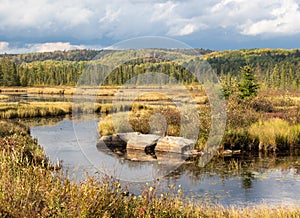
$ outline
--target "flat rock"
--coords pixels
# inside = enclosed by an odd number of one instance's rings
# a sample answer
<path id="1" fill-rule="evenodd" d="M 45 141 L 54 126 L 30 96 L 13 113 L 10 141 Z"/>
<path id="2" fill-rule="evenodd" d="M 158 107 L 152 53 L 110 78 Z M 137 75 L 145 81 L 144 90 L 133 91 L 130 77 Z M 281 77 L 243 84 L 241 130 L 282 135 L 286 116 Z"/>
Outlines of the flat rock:
<path id="1" fill-rule="evenodd" d="M 181 137 L 165 136 L 167 137 L 160 138 L 157 143 L 155 147 L 155 151 L 162 151 L 180 153 L 189 153 L 195 143 L 193 140 L 188 139 Z"/>
<path id="2" fill-rule="evenodd" d="M 124 141 L 127 142 L 126 148 L 129 149 L 135 149 L 144 150 L 150 148 L 154 149 L 155 146 L 157 142 L 161 137 L 157 135 L 151 134 L 143 134 L 135 132 L 131 133 L 118 133 L 117 136 Z"/>
<path id="3" fill-rule="evenodd" d="M 121 139 L 127 143 L 130 139 L 135 138 L 140 135 L 142 134 L 138 132 L 130 132 L 128 133 L 120 133 L 114 134 L 117 136 Z"/>
<path id="4" fill-rule="evenodd" d="M 117 151 L 134 150 L 141 150 L 146 151 L 146 153 L 159 151 L 166 152 L 170 152 L 184 154 L 193 154 L 192 148 L 195 143 L 195 141 L 181 137 L 176 137 L 170 136 L 162 137 L 158 135 L 152 134 L 144 134 L 137 132 L 130 132 L 128 133 L 118 133 L 113 135 L 107 136 L 102 136 L 97 146 L 100 148 L 106 147 L 114 151 L 119 150 Z"/>

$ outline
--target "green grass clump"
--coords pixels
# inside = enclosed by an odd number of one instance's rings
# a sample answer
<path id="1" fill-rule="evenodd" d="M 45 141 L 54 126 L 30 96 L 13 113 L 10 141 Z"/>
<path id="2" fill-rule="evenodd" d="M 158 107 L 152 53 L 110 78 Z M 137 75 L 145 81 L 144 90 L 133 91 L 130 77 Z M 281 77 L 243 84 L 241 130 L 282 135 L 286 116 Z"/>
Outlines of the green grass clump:
<path id="1" fill-rule="evenodd" d="M 274 150 L 272 151 L 281 150 L 288 150 L 300 144 L 300 124 L 290 124 L 286 121 L 281 119 L 271 119 L 266 121 L 260 121 L 251 125 L 249 129 L 249 133 L 253 136 L 259 138 L 259 144 L 260 150 Z"/>

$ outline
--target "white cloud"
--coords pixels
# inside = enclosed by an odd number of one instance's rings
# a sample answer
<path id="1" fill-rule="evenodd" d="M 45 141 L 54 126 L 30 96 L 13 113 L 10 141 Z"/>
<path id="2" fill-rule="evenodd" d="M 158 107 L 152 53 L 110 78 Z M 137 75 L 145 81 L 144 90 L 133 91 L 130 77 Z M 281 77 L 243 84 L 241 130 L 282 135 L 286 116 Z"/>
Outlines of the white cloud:
<path id="1" fill-rule="evenodd" d="M 179 31 L 178 35 L 181 36 L 188 35 L 196 31 L 198 28 L 196 25 L 192 24 L 188 24 L 186 25 Z"/>
<path id="2" fill-rule="evenodd" d="M 187 13 L 186 11 L 190 9 L 190 4 L 185 3 L 166 1 L 168 2 L 154 4 L 154 11 L 151 17 L 151 22 L 161 22 L 166 26 L 165 30 L 168 30 L 164 34 L 171 36 L 182 36 L 189 35 L 195 32 L 200 29 L 204 29 L 208 26 L 204 25 L 197 15 Z"/>
<path id="3" fill-rule="evenodd" d="M 270 34 L 277 35 L 288 35 L 300 33 L 300 16 L 299 5 L 295 1 L 291 0 L 285 0 L 287 1 L 282 1 L 280 5 L 276 8 L 270 11 L 270 18 L 263 19 L 256 22 L 249 21 L 247 24 L 243 25 L 242 33 L 248 35 L 260 35 L 265 34 L 272 35 Z"/>
<path id="4" fill-rule="evenodd" d="M 280 0 L 266 1 L 254 0 L 250 1 L 246 0 L 222 0 L 211 7 L 210 11 L 213 13 L 209 17 L 211 24 L 225 28 L 233 28 L 245 35 L 264 35 L 269 36 L 297 34 L 300 33 L 300 23 L 298 22 L 300 19 L 299 0 Z"/>
<path id="5" fill-rule="evenodd" d="M 218 30 L 218 33 L 222 32 L 252 36 L 259 35 L 266 36 L 300 34 L 300 23 L 299 0 L 275 0 L 271 1 L 251 0 L 189 0 L 185 1 L 171 0 L 157 0 L 153 1 L 139 0 L 84 0 L 38 0 L 0 0 L 0 41 L 10 41 L 9 39 L 24 43 L 35 41 L 71 41 L 93 43 L 104 38 L 113 41 L 117 41 L 139 36 L 153 35 L 177 37 L 201 34 L 207 30 Z M 69 45 L 60 45 L 67 47 Z"/>
<path id="6" fill-rule="evenodd" d="M 197 1 L 187 2 L 183 3 L 179 1 L 132 1 L 128 0 L 120 1 L 102 0 L 101 2 L 90 0 L 85 1 L 75 0 L 60 0 L 49 1 L 43 0 L 39 1 L 31 0 L 18 1 L 1 0 L 0 9 L 0 34 L 3 33 L 8 36 L 17 37 L 23 36 L 24 38 L 33 37 L 62 37 L 72 37 L 89 39 L 102 38 L 103 36 L 110 37 L 117 39 L 146 35 L 173 35 L 171 36 L 191 34 L 202 26 L 200 19 L 192 22 L 198 13 L 190 10 Z M 203 11 L 203 8 L 198 9 Z"/>
<path id="7" fill-rule="evenodd" d="M 109 6 L 107 6 L 106 9 L 105 16 L 100 19 L 99 21 L 100 23 L 103 22 L 113 22 L 118 21 L 119 16 L 121 12 L 121 9 L 120 8 L 115 10 L 116 9 L 113 9 Z"/>
<path id="8" fill-rule="evenodd" d="M 153 5 L 153 12 L 151 15 L 151 21 L 157 21 L 168 20 L 171 18 L 177 17 L 176 13 L 174 11 L 175 7 L 178 6 L 178 3 L 174 3 L 170 1 L 163 3 L 157 3 Z"/>
<path id="9" fill-rule="evenodd" d="M 71 43 L 67 42 L 49 42 L 45 43 L 29 44 L 25 44 L 24 46 L 20 47 L 11 46 L 8 42 L 3 41 L 1 42 L 0 43 L 0 53 L 8 53 L 12 54 L 19 53 L 40 52 L 48 52 L 60 50 L 60 51 L 67 50 L 82 49 L 87 48 L 87 46 L 81 45 L 72 45 Z"/>
<path id="10" fill-rule="evenodd" d="M 0 53 L 6 53 L 4 52 L 8 49 L 9 43 L 7 42 L 2 41 L 4 42 L 0 42 Z"/>
<path id="11" fill-rule="evenodd" d="M 72 45 L 68 42 L 57 42 L 53 43 L 50 43 L 34 44 L 31 48 L 35 50 L 37 52 L 46 52 L 60 50 L 69 50 L 80 49 L 84 49 L 85 47 L 86 46 L 78 45 Z"/>
<path id="12" fill-rule="evenodd" d="M 90 4 L 76 4 L 80 1 L 76 0 L 73 1 L 69 0 L 65 0 L 61 1 L 57 0 L 52 1 L 42 0 L 37 1 L 35 0 L 19 0 L 15 1 L 5 0 L 1 0 L 0 9 L 0 13 L 2 28 L 12 28 L 16 27 L 21 28 L 34 28 L 43 29 L 48 27 L 47 25 L 48 23 L 59 24 L 70 26 L 82 24 L 86 23 L 93 15 L 92 10 L 87 7 Z"/>

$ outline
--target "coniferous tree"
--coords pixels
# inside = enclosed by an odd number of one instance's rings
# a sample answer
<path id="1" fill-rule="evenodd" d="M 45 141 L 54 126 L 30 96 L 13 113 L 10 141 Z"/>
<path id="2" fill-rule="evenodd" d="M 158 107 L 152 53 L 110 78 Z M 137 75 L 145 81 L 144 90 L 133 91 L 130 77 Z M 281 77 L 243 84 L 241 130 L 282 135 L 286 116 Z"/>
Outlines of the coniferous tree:
<path id="1" fill-rule="evenodd" d="M 259 86 L 256 81 L 254 74 L 254 70 L 249 66 L 244 66 L 241 70 L 242 75 L 242 79 L 241 80 L 238 84 L 238 89 L 240 93 L 238 97 L 242 99 L 249 98 L 257 96 L 257 93 Z"/>
<path id="2" fill-rule="evenodd" d="M 4 56 L 1 60 L 0 62 L 1 68 L 1 70 L 0 75 L 1 73 L 0 79 L 1 81 L 1 85 L 8 86 L 15 86 L 19 85 L 19 79 L 16 66 L 14 62 L 10 60 L 8 56 Z"/>

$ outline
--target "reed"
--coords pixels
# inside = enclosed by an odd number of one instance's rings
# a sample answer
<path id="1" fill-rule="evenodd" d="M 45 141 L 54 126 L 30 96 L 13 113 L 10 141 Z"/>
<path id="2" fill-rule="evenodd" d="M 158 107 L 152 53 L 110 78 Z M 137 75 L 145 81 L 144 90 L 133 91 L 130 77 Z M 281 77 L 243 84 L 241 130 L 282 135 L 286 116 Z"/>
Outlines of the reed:
<path id="1" fill-rule="evenodd" d="M 281 119 L 272 119 L 264 121 L 260 121 L 250 126 L 249 131 L 252 137 L 257 137 L 259 140 L 259 150 L 267 150 L 280 151 L 289 150 L 296 146 L 300 144 L 300 124 L 290 124 L 286 121 Z"/>

